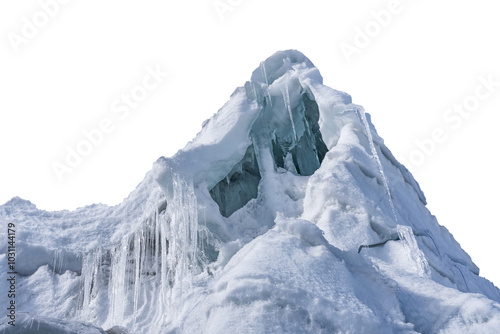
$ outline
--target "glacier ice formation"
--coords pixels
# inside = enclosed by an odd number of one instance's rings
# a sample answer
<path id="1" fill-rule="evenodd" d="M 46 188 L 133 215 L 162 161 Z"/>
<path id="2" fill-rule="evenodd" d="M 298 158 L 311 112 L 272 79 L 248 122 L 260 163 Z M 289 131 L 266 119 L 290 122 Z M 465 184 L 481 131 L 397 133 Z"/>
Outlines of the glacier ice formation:
<path id="1" fill-rule="evenodd" d="M 18 225 L 18 332 L 32 333 L 41 328 L 53 333 L 98 333 L 109 327 L 108 333 L 343 333 L 497 333 L 500 327 L 500 291 L 490 282 L 479 275 L 479 270 L 465 251 L 427 209 L 425 196 L 410 173 L 391 153 L 360 106 L 353 104 L 349 95 L 324 86 L 318 69 L 301 52 L 290 50 L 276 53 L 261 63 L 244 86 L 236 89 L 227 103 L 203 125 L 196 138 L 173 156 L 159 158 L 143 180 L 124 202 L 117 206 L 93 205 L 71 211 L 46 212 L 17 197 L 0 207 L 0 220 Z M 5 244 L 0 255 L 1 272 L 8 270 Z M 13 333 L 4 316 L 0 329 Z M 5 292 L 7 283 L 2 279 L 1 290 Z"/>

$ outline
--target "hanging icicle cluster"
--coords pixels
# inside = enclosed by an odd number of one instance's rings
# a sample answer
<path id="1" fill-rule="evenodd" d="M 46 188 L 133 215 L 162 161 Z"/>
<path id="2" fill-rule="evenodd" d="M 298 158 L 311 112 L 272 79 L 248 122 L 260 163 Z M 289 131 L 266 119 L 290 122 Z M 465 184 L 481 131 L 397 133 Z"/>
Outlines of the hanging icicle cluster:
<path id="1" fill-rule="evenodd" d="M 192 182 L 187 181 L 175 175 L 172 181 L 173 192 L 166 201 L 167 205 L 160 205 L 152 215 L 145 220 L 141 228 L 126 235 L 118 245 L 111 249 L 99 249 L 86 255 L 83 262 L 82 275 L 83 292 L 79 299 L 82 319 L 98 321 L 109 327 L 118 324 L 134 328 L 144 321 L 158 320 L 169 308 L 173 301 L 181 297 L 191 285 L 194 276 L 206 269 L 205 256 L 198 254 L 198 216 L 197 201 Z M 109 305 L 108 309 L 103 309 L 98 305 Z M 153 308 L 157 312 L 150 312 Z"/>

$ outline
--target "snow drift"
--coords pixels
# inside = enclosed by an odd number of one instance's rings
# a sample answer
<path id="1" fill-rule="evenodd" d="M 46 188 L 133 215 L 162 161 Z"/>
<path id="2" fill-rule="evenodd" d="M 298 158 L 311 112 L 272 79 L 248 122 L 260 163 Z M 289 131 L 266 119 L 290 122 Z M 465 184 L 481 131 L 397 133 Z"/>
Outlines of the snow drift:
<path id="1" fill-rule="evenodd" d="M 209 120 L 205 121 L 199 134 L 173 157 L 160 157 L 142 182 L 121 205 L 113 207 L 94 205 L 73 211 L 47 212 L 39 210 L 30 202 L 15 198 L 0 207 L 0 220 L 18 225 L 18 332 L 78 333 L 83 332 L 136 333 L 496 333 L 500 327 L 500 291 L 489 281 L 479 276 L 479 270 L 453 237 L 426 208 L 425 196 L 408 170 L 394 158 L 361 106 L 353 104 L 349 95 L 324 86 L 318 70 L 301 52 L 290 50 L 276 53 L 261 63 L 244 86 L 236 89 L 227 103 Z M 6 246 L 0 255 L 0 270 L 7 272 Z M 16 332 L 5 319 L 0 328 L 6 332 Z"/>

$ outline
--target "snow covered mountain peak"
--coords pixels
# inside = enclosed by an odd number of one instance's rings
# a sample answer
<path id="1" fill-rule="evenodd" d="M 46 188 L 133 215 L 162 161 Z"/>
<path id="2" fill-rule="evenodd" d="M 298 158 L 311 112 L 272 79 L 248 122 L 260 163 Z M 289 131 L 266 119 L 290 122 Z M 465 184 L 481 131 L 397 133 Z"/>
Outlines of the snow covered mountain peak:
<path id="1" fill-rule="evenodd" d="M 425 197 L 409 171 L 398 162 L 385 145 L 362 107 L 353 104 L 350 95 L 326 87 L 317 68 L 301 52 L 289 50 L 276 53 L 261 63 L 244 86 L 236 89 L 227 103 L 205 123 L 196 137 L 173 156 L 159 158 L 143 181 L 122 204 L 115 207 L 91 206 L 72 211 L 47 213 L 14 200 L 0 207 L 0 219 L 21 224 L 18 262 L 21 267 L 19 308 L 29 314 L 20 319 L 20 326 L 30 327 L 35 320 L 55 332 L 78 333 L 80 328 L 117 328 L 123 326 L 136 333 L 497 333 L 500 326 L 500 290 L 479 275 L 479 270 L 453 237 L 427 210 Z M 8 258 L 1 254 L 0 265 L 5 270 Z M 47 225 L 51 226 L 51 234 L 39 233 Z M 0 329 L 11 330 L 5 322 Z"/>
<path id="2" fill-rule="evenodd" d="M 295 50 L 288 50 L 284 51 L 278 51 L 265 60 L 261 62 L 260 66 L 253 71 L 250 82 L 265 84 L 268 86 L 273 84 L 275 80 L 281 78 L 289 71 L 299 69 L 303 70 L 316 69 L 312 62 L 303 54 L 299 51 Z"/>
<path id="3" fill-rule="evenodd" d="M 350 104 L 351 98 L 346 93 L 329 90 L 329 103 L 336 103 L 341 109 L 325 113 L 321 113 L 313 92 L 322 85 L 322 77 L 312 63 L 300 52 L 293 50 L 276 53 L 261 63 L 252 75 L 251 81 L 246 82 L 244 88 L 237 88 L 228 103 L 213 117 L 205 122 L 202 130 L 193 141 L 171 158 L 160 158 L 153 167 L 155 178 L 167 194 L 171 193 L 173 174 L 180 175 L 197 185 L 205 181 L 207 189 L 213 189 L 217 185 L 215 196 L 225 196 L 221 181 L 233 178 L 253 178 L 253 188 L 257 186 L 261 177 L 260 173 L 268 169 L 281 168 L 298 175 L 312 175 L 321 163 L 328 149 L 327 143 L 331 148 L 340 135 L 340 126 L 335 123 L 344 121 L 339 117 L 332 120 L 331 114 L 339 111 L 346 112 L 344 106 Z M 266 151 L 270 151 L 274 166 L 269 165 L 269 161 L 257 161 L 258 155 L 265 159 Z M 256 189 L 247 189 L 245 198 L 256 197 Z M 236 173 L 235 167 L 249 169 Z M 236 208 L 231 208 L 226 215 L 234 212 Z M 186 161 L 196 161 L 196 164 L 187 164 Z"/>

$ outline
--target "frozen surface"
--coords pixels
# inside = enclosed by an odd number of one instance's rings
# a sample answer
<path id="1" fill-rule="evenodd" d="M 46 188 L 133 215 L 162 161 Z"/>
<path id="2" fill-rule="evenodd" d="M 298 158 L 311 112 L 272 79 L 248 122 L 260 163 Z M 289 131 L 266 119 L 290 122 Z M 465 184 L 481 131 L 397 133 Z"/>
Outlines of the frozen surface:
<path id="1" fill-rule="evenodd" d="M 261 63 L 244 86 L 236 89 L 227 103 L 203 125 L 199 134 L 173 157 L 161 157 L 144 179 L 122 204 L 112 207 L 96 204 L 72 211 L 48 212 L 39 210 L 29 202 L 16 197 L 0 207 L 0 221 L 16 223 L 17 233 L 17 331 L 12 331 L 4 316 L 0 329 L 8 333 L 365 333 L 498 333 L 500 329 L 500 291 L 490 282 L 479 275 L 479 269 L 451 235 L 427 209 L 425 196 L 407 169 L 396 160 L 377 133 L 369 115 L 346 94 L 324 86 L 318 70 L 301 52 L 290 50 L 276 53 Z M 0 271 L 7 272 L 6 244 L 0 244 Z M 1 280 L 0 289 L 6 292 L 8 282 Z"/>

